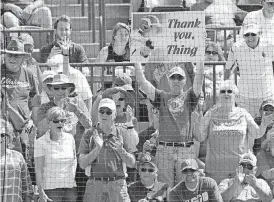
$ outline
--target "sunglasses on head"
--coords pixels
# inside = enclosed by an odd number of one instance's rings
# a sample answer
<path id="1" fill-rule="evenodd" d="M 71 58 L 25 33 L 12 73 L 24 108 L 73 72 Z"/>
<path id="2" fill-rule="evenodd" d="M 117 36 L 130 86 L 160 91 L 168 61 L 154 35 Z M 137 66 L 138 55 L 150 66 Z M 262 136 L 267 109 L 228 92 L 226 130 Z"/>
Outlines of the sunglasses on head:
<path id="1" fill-rule="evenodd" d="M 152 173 L 156 170 L 155 169 L 151 168 L 146 169 L 148 168 L 141 168 L 141 172 L 144 172 L 149 171 L 147 172 Z"/>
<path id="2" fill-rule="evenodd" d="M 205 51 L 206 54 L 211 55 L 212 54 L 213 55 L 217 55 L 219 53 L 215 51 L 207 51 L 209 50 Z"/>
<path id="3" fill-rule="evenodd" d="M 173 74 L 170 78 L 172 80 L 176 80 L 181 81 L 185 78 L 181 75 L 177 74 Z"/>
<path id="4" fill-rule="evenodd" d="M 240 163 L 240 166 L 244 167 L 242 168 L 247 168 L 248 170 L 252 170 L 253 168 L 253 166 L 251 164 L 247 163 Z"/>
<path id="5" fill-rule="evenodd" d="M 120 98 L 117 100 L 122 101 L 126 100 L 124 99 L 126 98 Z"/>
<path id="6" fill-rule="evenodd" d="M 59 123 L 65 123 L 66 121 L 66 119 L 62 119 L 58 120 L 52 120 L 52 122 L 56 124 Z"/>
<path id="7" fill-rule="evenodd" d="M 243 35 L 245 36 L 243 37 L 256 36 L 258 35 L 254 33 L 247 33 Z"/>
<path id="8" fill-rule="evenodd" d="M 105 114 L 106 112 L 107 115 L 111 115 L 112 113 L 112 111 L 108 110 L 104 111 L 106 110 L 99 110 L 100 115 L 101 114 Z"/>
<path id="9" fill-rule="evenodd" d="M 227 93 L 228 94 L 232 94 L 234 92 L 231 90 L 220 90 L 220 93 L 223 94 Z"/>
<path id="10" fill-rule="evenodd" d="M 52 88 L 57 91 L 57 90 L 62 89 L 60 90 L 65 90 L 70 87 L 64 86 L 57 86 Z"/>
<path id="11" fill-rule="evenodd" d="M 185 169 L 181 172 L 184 174 L 197 172 L 195 171 L 197 170 L 192 169 Z"/>

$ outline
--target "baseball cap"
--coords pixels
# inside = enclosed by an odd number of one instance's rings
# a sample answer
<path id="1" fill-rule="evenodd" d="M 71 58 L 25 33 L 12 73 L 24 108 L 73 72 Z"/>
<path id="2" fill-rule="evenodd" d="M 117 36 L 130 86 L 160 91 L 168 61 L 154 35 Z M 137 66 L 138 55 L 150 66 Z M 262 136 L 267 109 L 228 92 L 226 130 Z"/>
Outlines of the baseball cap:
<path id="1" fill-rule="evenodd" d="M 183 161 L 181 165 L 181 171 L 186 170 L 184 169 L 189 169 L 198 170 L 199 168 L 196 160 L 194 159 L 187 159 Z"/>
<path id="2" fill-rule="evenodd" d="M 154 163 L 155 159 L 156 158 L 154 158 L 150 155 L 146 153 L 142 153 L 140 157 L 139 156 L 140 162 L 140 166 L 145 164 L 147 163 L 149 164 L 156 169 L 157 169 L 157 166 L 155 162 Z"/>
<path id="3" fill-rule="evenodd" d="M 170 77 L 175 74 L 178 74 L 185 77 L 185 73 L 183 69 L 181 67 L 177 66 L 175 67 L 173 67 L 168 73 L 168 77 Z"/>
<path id="4" fill-rule="evenodd" d="M 116 111 L 116 105 L 114 101 L 108 98 L 105 98 L 101 100 L 98 107 L 98 110 L 103 107 L 109 108 L 110 110 L 115 111 Z"/>
<path id="5" fill-rule="evenodd" d="M 273 99 L 269 99 L 264 101 L 263 101 L 260 108 L 262 110 L 265 106 L 269 105 L 274 107 L 274 100 Z"/>
<path id="6" fill-rule="evenodd" d="M 256 34 L 260 32 L 260 26 L 256 24 L 249 24 L 245 25 L 242 27 L 243 31 L 243 35 L 245 35 L 247 33 L 256 33 Z"/>
<path id="7" fill-rule="evenodd" d="M 24 44 L 22 40 L 18 38 L 12 38 L 7 47 L 7 49 L 3 50 L 1 50 L 1 53 L 6 53 L 18 55 L 29 55 L 29 53 L 25 52 L 24 49 Z"/>
<path id="8" fill-rule="evenodd" d="M 256 156 L 250 152 L 243 154 L 240 159 L 239 163 L 249 163 L 253 166 L 256 166 L 257 160 Z"/>
<path id="9" fill-rule="evenodd" d="M 55 74 L 53 71 L 47 70 L 43 72 L 43 76 L 42 81 L 43 83 L 46 79 L 51 78 L 53 79 Z"/>

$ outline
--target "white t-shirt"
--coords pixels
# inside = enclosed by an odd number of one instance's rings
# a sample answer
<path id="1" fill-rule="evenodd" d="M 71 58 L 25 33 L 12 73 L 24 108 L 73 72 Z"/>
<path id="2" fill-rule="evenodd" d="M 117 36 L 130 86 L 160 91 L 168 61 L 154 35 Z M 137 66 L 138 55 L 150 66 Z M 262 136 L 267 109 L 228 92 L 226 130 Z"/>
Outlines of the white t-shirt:
<path id="1" fill-rule="evenodd" d="M 273 90 L 274 79 L 273 74 L 272 62 L 274 58 L 274 46 L 266 40 L 260 40 L 258 46 L 254 49 L 250 48 L 245 41 L 241 40 L 235 43 L 234 43 L 230 51 L 229 50 L 228 60 L 226 64 L 226 69 L 230 69 L 232 72 L 238 65 L 240 74 L 240 79 L 238 85 L 240 95 L 245 97 L 252 98 L 267 98 L 274 95 Z"/>
<path id="2" fill-rule="evenodd" d="M 260 10 L 251 12 L 247 14 L 244 20 L 243 24 L 257 24 L 261 26 L 262 32 L 262 37 L 274 43 L 274 16 L 271 18 L 265 18 L 263 14 L 262 9 Z"/>
<path id="3" fill-rule="evenodd" d="M 34 157 L 44 157 L 45 159 L 42 177 L 42 182 L 41 187 L 46 190 L 48 189 L 63 188 L 71 188 L 76 187 L 75 177 L 76 171 L 77 161 L 76 156 L 75 141 L 72 135 L 68 133 L 63 132 L 62 137 L 59 142 L 51 141 L 49 131 L 47 131 L 45 135 L 35 141 L 34 150 Z"/>

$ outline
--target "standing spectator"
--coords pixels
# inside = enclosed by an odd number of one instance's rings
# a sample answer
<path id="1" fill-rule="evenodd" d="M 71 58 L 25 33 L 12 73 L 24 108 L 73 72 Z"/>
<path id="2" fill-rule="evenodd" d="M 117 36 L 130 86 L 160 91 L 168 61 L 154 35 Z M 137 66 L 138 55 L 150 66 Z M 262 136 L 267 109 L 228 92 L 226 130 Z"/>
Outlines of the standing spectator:
<path id="1" fill-rule="evenodd" d="M 141 68 L 141 64 L 137 63 L 135 66 L 136 70 L 136 77 L 145 93 L 152 102 L 153 106 L 159 109 L 159 129 L 158 144 L 156 154 L 157 164 L 159 171 L 159 180 L 168 183 L 170 187 L 173 187 L 181 178 L 180 166 L 183 159 L 190 158 L 196 158 L 191 126 L 190 124 L 191 113 L 195 108 L 202 88 L 203 68 L 203 63 L 197 63 L 197 70 L 193 84 L 193 88 L 188 89 L 187 91 L 183 91 L 186 80 L 186 75 L 184 70 L 178 66 L 171 69 L 168 74 L 170 88 L 171 92 L 169 93 L 155 88 L 145 77 Z"/>
<path id="2" fill-rule="evenodd" d="M 126 202 L 130 202 L 125 178 L 127 177 L 125 166 L 133 167 L 135 164 L 135 159 L 132 153 L 136 151 L 135 148 L 130 148 L 128 136 L 128 131 L 124 128 L 115 126 L 116 110 L 115 102 L 111 99 L 105 98 L 100 101 L 98 109 L 98 117 L 99 123 L 93 128 L 85 132 L 82 138 L 79 150 L 80 155 L 79 160 L 81 168 L 85 169 L 87 168 L 89 172 L 89 179 L 87 183 L 84 198 L 84 202 L 88 202 L 92 201 L 101 202 L 105 201 Z"/>
<path id="3" fill-rule="evenodd" d="M 5 53 L 4 60 L 5 58 L 5 63 L 1 65 L 1 86 L 3 91 L 11 106 L 20 114 L 24 121 L 20 129 L 18 124 L 15 128 L 16 136 L 20 137 L 21 142 L 22 144 L 18 146 L 23 148 L 19 148 L 22 152 L 28 162 L 28 147 L 29 149 L 28 135 L 31 133 L 33 124 L 31 118 L 31 111 L 33 107 L 32 102 L 32 98 L 36 95 L 38 91 L 38 87 L 36 82 L 34 76 L 27 67 L 23 66 L 24 58 L 29 55 L 29 54 L 24 51 L 24 46 L 23 41 L 17 38 L 15 38 L 10 41 L 6 50 L 1 50 L 1 52 Z"/>
<path id="4" fill-rule="evenodd" d="M 1 118 L 0 126 L 1 126 L 0 132 L 1 136 L 1 153 L 0 151 L 1 157 L 1 161 L 0 165 L 1 169 L 1 186 L 0 184 L 1 191 L 0 198 L 1 202 L 31 202 L 33 194 L 32 189 L 32 185 L 26 162 L 25 161 L 21 153 L 9 149 L 9 146 L 12 141 L 13 137 L 13 131 L 12 126 Z"/>
<path id="5" fill-rule="evenodd" d="M 239 98 L 237 101 L 238 106 L 246 109 L 254 118 L 259 116 L 259 110 L 261 103 L 265 100 L 269 99 L 273 99 L 274 93 L 273 87 L 274 85 L 274 80 L 273 73 L 272 62 L 274 58 L 274 48 L 273 44 L 269 41 L 262 39 L 259 25 L 253 24 L 249 24 L 242 27 L 244 40 L 241 40 L 233 44 L 233 46 L 229 52 L 228 59 L 226 67 L 225 79 L 229 78 L 233 73 L 237 67 L 239 68 L 240 78 L 238 83 L 239 91 Z"/>
<path id="6" fill-rule="evenodd" d="M 170 191 L 169 196 L 169 200 L 170 202 L 193 201 L 208 201 L 221 202 L 223 201 L 217 185 L 215 181 L 211 178 L 207 177 L 201 177 L 200 175 L 200 171 L 198 170 L 198 166 L 197 162 L 193 159 L 187 159 L 182 162 L 181 168 L 182 176 L 183 176 L 182 181 L 178 184 Z"/>
<path id="7" fill-rule="evenodd" d="M 263 6 L 263 8 L 259 10 L 248 13 L 244 19 L 243 25 L 254 24 L 260 25 L 262 29 L 262 37 L 267 39 L 271 42 L 273 43 L 274 41 L 274 36 L 273 38 L 274 30 L 274 25 L 273 27 L 274 19 L 274 0 L 262 0 L 261 2 Z"/>
<path id="8" fill-rule="evenodd" d="M 273 115 L 267 117 L 263 116 L 260 128 L 255 122 L 250 114 L 245 109 L 235 106 L 235 95 L 237 94 L 238 90 L 233 81 L 226 81 L 221 84 L 219 93 L 220 105 L 217 106 L 207 111 L 201 122 L 194 122 L 195 126 L 200 123 L 200 131 L 195 131 L 196 139 L 201 142 L 207 140 L 207 149 L 205 165 L 205 174 L 213 179 L 218 183 L 224 179 L 235 176 L 235 168 L 238 164 L 240 156 L 249 150 L 248 139 L 251 138 L 255 139 L 261 137 L 266 129 L 270 122 L 273 122 Z"/>
<path id="9" fill-rule="evenodd" d="M 235 167 L 236 171 L 236 177 L 229 179 L 224 179 L 219 185 L 219 189 L 224 201 L 238 202 L 239 201 L 252 201 L 256 202 L 257 201 L 270 202 L 272 199 L 272 194 L 270 189 L 268 185 L 264 180 L 255 178 L 255 174 L 257 170 L 257 160 L 255 155 L 251 153 L 246 153 L 242 155 L 238 166 Z"/>
<path id="10" fill-rule="evenodd" d="M 142 198 L 145 202 L 150 201 L 157 201 L 166 202 L 169 189 L 169 188 L 168 184 L 161 182 L 157 181 L 158 171 L 157 166 L 149 155 L 145 155 L 142 159 L 140 163 L 139 168 L 140 181 L 137 181 L 130 184 L 128 188 L 128 192 L 130 197 L 131 202 L 137 202 L 142 201 Z"/>
<path id="11" fill-rule="evenodd" d="M 44 6 L 44 0 L 2 0 L 0 6 L 1 4 L 1 23 L 7 28 L 22 26 L 26 25 L 37 26 L 50 29 L 52 28 L 52 19 L 51 12 L 49 8 Z M 2 8 L 4 12 L 2 16 Z"/>
<path id="12" fill-rule="evenodd" d="M 55 202 L 60 202 L 65 201 L 72 202 L 76 202 L 77 195 L 76 192 L 76 187 L 75 176 L 77 163 L 75 141 L 72 134 L 64 132 L 64 128 L 66 120 L 66 112 L 62 109 L 58 107 L 53 107 L 47 111 L 47 120 L 49 125 L 49 129 L 44 136 L 36 140 L 34 148 L 34 157 L 35 163 L 36 181 L 38 186 L 40 198 L 45 201 L 51 200 Z"/>

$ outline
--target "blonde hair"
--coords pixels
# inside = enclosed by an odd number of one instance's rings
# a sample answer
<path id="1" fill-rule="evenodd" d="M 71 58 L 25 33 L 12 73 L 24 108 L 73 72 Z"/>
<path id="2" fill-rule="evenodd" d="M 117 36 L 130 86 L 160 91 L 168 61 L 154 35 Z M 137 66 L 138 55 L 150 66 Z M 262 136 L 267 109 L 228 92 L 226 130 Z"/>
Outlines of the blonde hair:
<path id="1" fill-rule="evenodd" d="M 48 121 L 56 120 L 58 118 L 65 118 L 65 114 L 66 114 L 64 110 L 62 108 L 58 107 L 53 107 L 49 109 L 47 113 L 46 117 Z"/>

